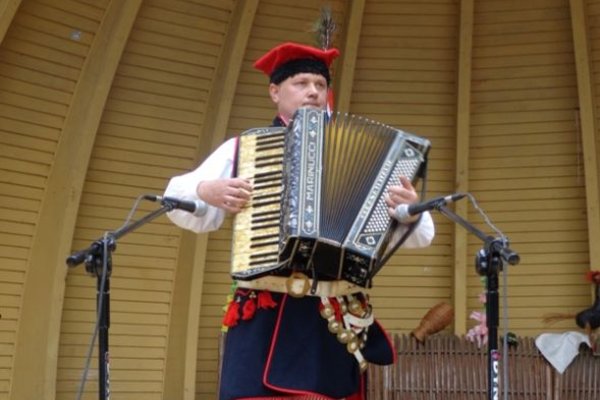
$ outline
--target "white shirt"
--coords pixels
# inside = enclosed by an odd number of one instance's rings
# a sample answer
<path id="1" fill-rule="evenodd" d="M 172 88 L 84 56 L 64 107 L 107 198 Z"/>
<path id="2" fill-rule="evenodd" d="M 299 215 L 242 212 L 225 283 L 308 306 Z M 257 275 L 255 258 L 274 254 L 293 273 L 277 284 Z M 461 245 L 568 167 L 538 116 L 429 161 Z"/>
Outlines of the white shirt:
<path id="1" fill-rule="evenodd" d="M 225 142 L 218 148 L 196 169 L 188 173 L 173 177 L 170 181 L 163 196 L 173 197 L 184 200 L 194 201 L 199 200 L 196 189 L 200 182 L 207 180 L 230 178 L 232 174 L 236 149 L 236 139 L 232 138 Z M 173 210 L 167 214 L 171 221 L 181 227 L 198 233 L 216 230 L 221 226 L 225 216 L 225 211 L 216 207 L 208 205 L 207 213 L 200 217 L 183 210 Z M 402 247 L 415 248 L 428 246 L 434 237 L 435 231 L 433 222 L 430 213 L 425 212 L 413 233 L 407 238 Z M 404 233 L 408 227 L 404 226 L 400 234 Z"/>

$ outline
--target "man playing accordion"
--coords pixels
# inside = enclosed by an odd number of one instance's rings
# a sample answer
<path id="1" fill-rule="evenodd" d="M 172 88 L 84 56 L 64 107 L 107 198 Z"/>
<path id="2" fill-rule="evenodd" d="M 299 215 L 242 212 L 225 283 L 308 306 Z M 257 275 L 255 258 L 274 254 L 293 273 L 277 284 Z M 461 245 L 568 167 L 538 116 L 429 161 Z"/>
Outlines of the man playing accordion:
<path id="1" fill-rule="evenodd" d="M 395 351 L 387 334 L 374 318 L 364 288 L 333 281 L 317 282 L 313 291 L 301 297 L 289 295 L 290 285 L 255 285 L 251 281 L 238 285 L 223 322 L 228 328 L 224 351 L 219 399 L 223 400 L 321 397 L 325 399 L 363 399 L 365 391 L 365 368 L 368 362 L 384 365 L 394 363 L 396 356 Z M 249 179 L 234 176 L 238 139 L 232 138 L 224 143 L 194 171 L 172 178 L 164 195 L 207 203 L 206 213 L 199 217 L 180 210 L 171 211 L 168 216 L 177 225 L 199 233 L 219 229 L 226 213 L 238 214 L 251 199 L 253 187 Z M 253 65 L 270 77 L 269 94 L 278 111 L 272 126 L 287 126 L 297 109 L 305 107 L 325 109 L 330 81 L 329 66 L 339 54 L 337 48 L 324 50 L 295 43 L 284 43 L 266 53 Z M 404 242 L 402 247 L 423 247 L 429 245 L 435 233 L 431 215 L 425 213 L 403 222 L 403 229 L 414 228 Z M 391 186 L 385 200 L 391 217 L 398 205 L 415 203 L 420 199 L 409 178 L 400 178 L 401 185 Z"/>

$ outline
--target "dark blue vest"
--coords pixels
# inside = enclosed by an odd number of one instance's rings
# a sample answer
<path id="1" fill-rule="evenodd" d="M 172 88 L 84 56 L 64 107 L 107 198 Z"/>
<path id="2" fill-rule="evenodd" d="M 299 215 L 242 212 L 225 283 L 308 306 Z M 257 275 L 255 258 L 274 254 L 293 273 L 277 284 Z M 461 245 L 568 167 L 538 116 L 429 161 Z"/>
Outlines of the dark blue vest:
<path id="1" fill-rule="evenodd" d="M 278 305 L 275 309 L 259 309 L 251 320 L 239 320 L 237 325 L 229 329 L 226 335 L 223 363 L 221 374 L 220 400 L 231 400 L 241 398 L 280 396 L 295 394 L 318 394 L 336 399 L 352 395 L 360 391 L 362 377 L 356 358 L 346 350 L 346 346 L 338 341 L 335 335 L 329 332 L 326 320 L 319 314 L 320 298 L 312 297 L 295 298 L 284 294 L 275 293 L 271 294 Z M 382 365 L 394 363 L 394 350 L 388 337 L 379 324 L 375 321 L 369 329 L 367 343 L 362 353 L 369 362 Z"/>

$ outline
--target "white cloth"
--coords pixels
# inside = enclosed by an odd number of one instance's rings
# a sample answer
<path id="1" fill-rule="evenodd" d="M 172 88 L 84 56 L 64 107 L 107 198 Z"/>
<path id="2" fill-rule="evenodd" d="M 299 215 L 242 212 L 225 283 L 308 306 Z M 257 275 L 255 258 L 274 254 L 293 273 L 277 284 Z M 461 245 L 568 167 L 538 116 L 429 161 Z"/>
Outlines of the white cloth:
<path id="1" fill-rule="evenodd" d="M 579 354 L 579 348 L 582 343 L 586 343 L 590 348 L 591 346 L 588 336 L 580 332 L 572 331 L 563 333 L 545 333 L 538 336 L 535 341 L 536 345 L 542 354 L 554 367 L 561 375 L 571 363 L 575 357 Z"/>
<path id="2" fill-rule="evenodd" d="M 232 138 L 225 142 L 206 159 L 199 167 L 192 171 L 172 178 L 165 191 L 164 196 L 193 201 L 199 200 L 196 190 L 197 186 L 201 181 L 227 178 L 231 177 L 233 168 L 236 149 L 236 139 Z M 197 233 L 213 231 L 219 228 L 225 218 L 225 211 L 209 205 L 206 215 L 200 216 L 195 216 L 187 211 L 179 210 L 170 211 L 167 215 L 175 224 L 185 229 L 191 230 Z M 429 212 L 425 212 L 413 233 L 407 238 L 402 247 L 407 248 L 417 248 L 429 246 L 435 234 L 435 230 L 432 218 Z"/>
<path id="3" fill-rule="evenodd" d="M 233 138 L 226 141 L 211 154 L 199 167 L 192 171 L 172 178 L 169 183 L 165 191 L 164 196 L 174 197 L 179 199 L 193 201 L 200 200 L 197 194 L 196 190 L 198 183 L 207 180 L 222 179 L 231 177 L 233 169 L 236 146 L 236 139 Z M 193 231 L 197 233 L 217 230 L 221 225 L 225 216 L 225 211 L 213 206 L 207 205 L 207 212 L 204 216 L 198 217 L 184 210 L 174 210 L 166 214 L 177 226 Z"/>

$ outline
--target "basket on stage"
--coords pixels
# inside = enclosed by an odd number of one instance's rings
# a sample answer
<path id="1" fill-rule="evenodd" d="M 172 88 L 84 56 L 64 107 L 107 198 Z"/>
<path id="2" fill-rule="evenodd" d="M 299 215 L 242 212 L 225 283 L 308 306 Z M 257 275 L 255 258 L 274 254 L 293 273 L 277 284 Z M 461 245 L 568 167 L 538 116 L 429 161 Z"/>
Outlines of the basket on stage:
<path id="1" fill-rule="evenodd" d="M 293 271 L 298 271 L 318 280 L 345 280 L 364 287 L 370 286 L 372 279 L 399 245 L 399 224 L 388 216 L 385 198 L 389 186 L 400 184 L 399 176 L 405 176 L 415 182 L 422 176 L 430 144 L 428 140 L 371 120 L 346 114 L 335 113 L 329 118 L 326 111 L 303 108 L 297 111 L 288 127 L 262 128 L 248 130 L 240 136 L 237 175 L 252 180 L 253 188 L 252 197 L 246 208 L 235 217 L 233 230 L 232 275 L 235 280 L 251 280 L 266 275 L 288 275 Z"/>

